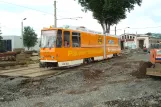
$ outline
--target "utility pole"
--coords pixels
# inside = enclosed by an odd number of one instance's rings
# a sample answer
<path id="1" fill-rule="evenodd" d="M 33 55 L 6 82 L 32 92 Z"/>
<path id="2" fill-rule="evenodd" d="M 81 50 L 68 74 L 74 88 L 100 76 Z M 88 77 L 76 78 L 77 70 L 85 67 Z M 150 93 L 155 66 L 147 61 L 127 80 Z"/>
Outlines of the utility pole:
<path id="1" fill-rule="evenodd" d="M 2 33 L 1 26 L 1 22 L 0 24 L 0 37 Z"/>
<path id="2" fill-rule="evenodd" d="M 116 35 L 116 25 L 115 27 L 115 37 Z"/>
<path id="3" fill-rule="evenodd" d="M 108 34 L 106 29 L 104 36 L 104 59 L 108 58 L 107 57 L 106 52 L 106 37 Z"/>
<path id="4" fill-rule="evenodd" d="M 125 30 L 126 28 L 130 28 L 131 27 L 126 27 L 125 29 L 124 27 L 124 32 L 125 42 L 126 40 Z"/>
<path id="5" fill-rule="evenodd" d="M 27 19 L 28 18 L 24 18 L 21 22 L 21 30 L 22 42 L 22 48 L 24 48 L 24 44 L 23 35 L 23 21 Z"/>
<path id="6" fill-rule="evenodd" d="M 24 48 L 24 44 L 23 35 L 23 21 L 22 19 L 21 26 L 21 30 L 22 42 L 22 48 Z"/>
<path id="7" fill-rule="evenodd" d="M 56 7 L 56 0 L 54 0 L 54 23 L 55 29 L 57 26 L 57 20 Z"/>

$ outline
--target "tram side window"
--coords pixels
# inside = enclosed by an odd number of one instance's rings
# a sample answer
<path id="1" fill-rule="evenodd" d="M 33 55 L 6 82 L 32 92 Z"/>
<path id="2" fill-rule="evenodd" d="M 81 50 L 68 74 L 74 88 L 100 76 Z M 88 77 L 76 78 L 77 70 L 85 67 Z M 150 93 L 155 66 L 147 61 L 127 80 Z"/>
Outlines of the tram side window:
<path id="1" fill-rule="evenodd" d="M 72 32 L 72 47 L 80 47 L 80 33 L 74 32 Z"/>
<path id="2" fill-rule="evenodd" d="M 64 31 L 64 47 L 70 47 L 70 32 L 68 31 Z"/>
<path id="3" fill-rule="evenodd" d="M 58 48 L 62 47 L 62 30 L 58 30 L 57 34 L 56 47 L 58 47 Z"/>

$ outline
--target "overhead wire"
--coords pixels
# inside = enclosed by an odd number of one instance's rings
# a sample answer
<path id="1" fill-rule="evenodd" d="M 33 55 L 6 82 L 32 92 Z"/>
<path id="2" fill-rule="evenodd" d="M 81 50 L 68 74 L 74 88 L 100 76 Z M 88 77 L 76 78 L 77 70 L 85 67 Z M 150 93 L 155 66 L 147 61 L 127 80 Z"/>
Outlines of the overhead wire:
<path id="1" fill-rule="evenodd" d="M 25 8 L 32 10 L 33 10 L 43 13 L 50 15 L 54 15 L 55 14 L 43 11 L 33 8 L 28 7 L 21 5 L 15 4 L 13 3 L 0 0 L 0 2 L 13 5 Z M 65 16 L 56 15 L 59 16 L 62 20 L 62 16 L 63 17 Z M 57 11 L 63 11 L 61 10 L 57 9 Z M 62 10 L 64 11 L 62 12 L 67 12 L 67 11 Z M 70 19 L 69 17 L 68 19 Z M 68 13 L 69 13 L 70 12 L 68 12 Z M 66 18 L 65 17 L 65 19 L 66 19 Z"/>
<path id="2" fill-rule="evenodd" d="M 13 5 L 25 8 L 32 10 L 33 10 L 43 13 L 51 15 L 53 15 L 55 14 L 43 11 L 36 9 L 28 7 L 21 5 L 15 4 L 13 3 L 0 0 L 0 2 Z M 64 16 L 56 15 L 62 17 Z"/>
<path id="3" fill-rule="evenodd" d="M 136 28 L 131 28 L 131 27 L 127 29 L 143 29 L 156 28 L 160 28 L 161 26 L 154 26 L 156 27 L 152 26 L 154 27 L 148 27 Z M 125 30 L 123 29 L 115 29 L 117 30 L 116 31 L 120 30 Z M 114 29 L 109 31 L 115 31 Z"/>
<path id="4" fill-rule="evenodd" d="M 53 15 L 55 14 L 43 11 L 36 9 L 28 7 L 21 5 L 15 4 L 13 3 L 0 0 L 0 2 L 3 2 L 4 3 L 13 5 L 25 8 L 32 10 L 33 10 L 43 13 Z M 131 28 L 131 27 L 127 29 L 144 29 L 153 28 L 157 28 L 161 27 L 161 26 L 158 26 L 154 27 L 150 27 L 136 28 Z M 116 31 L 120 30 L 125 30 L 123 29 L 115 29 L 117 30 Z M 115 31 L 114 29 L 109 31 Z M 58 16 L 63 17 L 63 16 L 58 15 Z M 64 19 L 68 19 L 67 18 L 64 18 Z M 70 19 L 72 18 L 68 18 L 69 19 Z M 60 9 L 60 11 L 61 11 L 61 10 Z M 63 19 L 63 18 L 62 18 L 62 19 Z"/>

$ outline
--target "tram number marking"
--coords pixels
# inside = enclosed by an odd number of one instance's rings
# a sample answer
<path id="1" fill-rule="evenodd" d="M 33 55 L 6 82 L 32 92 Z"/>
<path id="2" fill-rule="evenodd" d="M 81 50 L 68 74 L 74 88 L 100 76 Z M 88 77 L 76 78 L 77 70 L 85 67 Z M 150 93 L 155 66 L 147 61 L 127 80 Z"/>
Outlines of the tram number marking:
<path id="1" fill-rule="evenodd" d="M 70 64 L 68 62 L 64 62 L 63 61 L 62 65 L 66 66 Z"/>

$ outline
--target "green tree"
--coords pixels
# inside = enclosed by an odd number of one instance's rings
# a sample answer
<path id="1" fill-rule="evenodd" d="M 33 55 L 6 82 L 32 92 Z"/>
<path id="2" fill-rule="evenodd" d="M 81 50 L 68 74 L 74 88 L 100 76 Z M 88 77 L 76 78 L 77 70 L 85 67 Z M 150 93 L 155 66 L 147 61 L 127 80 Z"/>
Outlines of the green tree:
<path id="1" fill-rule="evenodd" d="M 25 47 L 29 48 L 28 49 L 29 51 L 30 48 L 35 46 L 37 42 L 37 35 L 33 29 L 34 28 L 32 28 L 29 26 L 25 27 L 24 28 L 23 37 L 23 41 L 25 42 L 23 42 Z"/>
<path id="2" fill-rule="evenodd" d="M 91 11 L 93 14 L 94 19 L 98 20 L 98 21 L 101 25 L 103 29 L 104 34 L 105 32 L 109 33 L 110 31 L 110 26 L 116 24 L 118 24 L 118 22 L 121 22 L 119 21 L 126 18 L 126 12 L 129 12 L 134 9 L 134 8 L 136 4 L 140 6 L 142 2 L 142 0 L 78 0 L 78 4 L 79 4 L 83 7 L 82 11 L 87 12 L 87 11 Z"/>
<path id="3" fill-rule="evenodd" d="M 149 32 L 145 34 L 151 36 L 152 34 L 153 33 Z"/>

